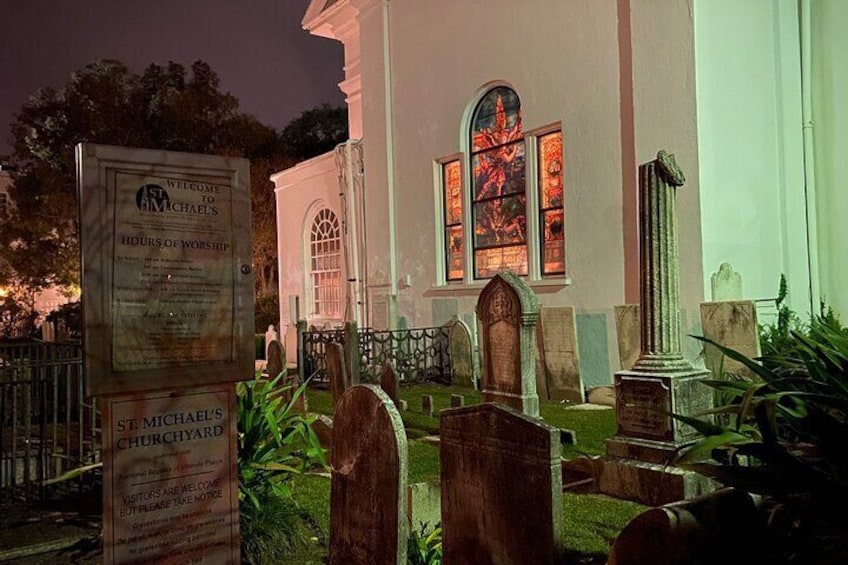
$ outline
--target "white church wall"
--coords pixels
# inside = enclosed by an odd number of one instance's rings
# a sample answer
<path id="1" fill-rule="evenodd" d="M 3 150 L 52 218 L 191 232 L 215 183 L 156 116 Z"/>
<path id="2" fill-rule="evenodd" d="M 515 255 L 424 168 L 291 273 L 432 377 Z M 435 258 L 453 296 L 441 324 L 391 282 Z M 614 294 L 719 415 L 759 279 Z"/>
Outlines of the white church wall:
<path id="1" fill-rule="evenodd" d="M 802 133 L 798 25 L 798 14 L 795 0 L 696 0 L 695 5 L 695 42 L 703 249 L 703 283 L 705 298 L 710 299 L 710 275 L 726 260 L 742 275 L 744 299 L 775 298 L 781 273 L 787 276 L 793 308 L 803 312 L 809 309 Z"/>
<path id="2" fill-rule="evenodd" d="M 677 191 L 677 205 L 680 263 L 680 296 L 682 311 L 682 335 L 700 334 L 699 304 L 704 296 L 702 288 L 701 189 L 704 185 L 700 176 L 696 105 L 694 24 L 691 2 L 684 0 L 618 0 L 620 21 L 625 21 L 621 7 L 629 4 L 631 13 L 629 33 L 631 37 L 633 89 L 634 154 L 637 165 L 654 159 L 659 149 L 665 149 L 674 154 L 686 177 L 686 184 Z M 684 336 L 682 346 L 687 358 L 699 361 L 700 346 L 697 341 Z M 634 233 L 628 241 L 638 237 Z"/>
<path id="3" fill-rule="evenodd" d="M 324 207 L 329 208 L 341 222 L 342 218 L 340 205 L 338 180 L 333 151 L 306 161 L 272 176 L 271 180 L 275 183 L 275 197 L 279 269 L 280 318 L 281 322 L 280 335 L 285 335 L 288 329 L 297 322 L 291 319 L 288 296 L 299 296 L 301 318 L 317 324 L 329 321 L 314 317 L 312 306 L 309 302 L 310 294 L 307 288 L 309 275 L 308 246 L 311 223 L 316 213 Z M 288 361 L 294 361 L 296 352 L 287 347 Z M 342 288 L 342 306 L 346 298 Z"/>
<path id="4" fill-rule="evenodd" d="M 844 291 L 848 284 L 848 263 L 844 260 L 848 254 L 848 202 L 846 190 L 848 183 L 848 98 L 848 76 L 846 58 L 848 51 L 848 3 L 843 0 L 819 0 L 813 3 L 812 35 L 813 59 L 813 109 L 815 152 L 815 175 L 816 185 L 820 280 L 822 298 L 839 312 L 844 324 L 848 318 L 848 294 Z"/>
<path id="5" fill-rule="evenodd" d="M 625 248 L 637 246 L 633 207 L 625 208 L 623 183 L 633 203 L 637 164 L 654 158 L 658 149 L 674 151 L 689 180 L 681 193 L 680 217 L 683 296 L 689 311 L 702 299 L 697 149 L 694 97 L 692 20 L 686 3 L 651 2 L 603 1 L 518 3 L 506 0 L 454 2 L 397 2 L 388 4 L 391 113 L 385 113 L 385 56 L 383 7 L 375 8 L 360 18 L 366 179 L 368 199 L 368 250 L 370 269 L 390 274 L 392 284 L 402 283 L 397 292 L 397 310 L 413 327 L 440 323 L 448 313 L 470 314 L 484 282 L 438 289 L 435 200 L 433 193 L 433 160 L 464 149 L 462 140 L 467 133 L 463 116 L 478 91 L 490 81 L 502 81 L 514 87 L 521 98 L 525 132 L 561 121 L 564 139 L 566 263 L 570 286 L 534 285 L 543 306 L 572 304 L 578 311 L 578 329 L 581 341 L 606 344 L 584 358 L 590 385 L 593 379 L 611 380 L 612 371 L 618 368 L 612 306 L 638 299 L 638 263 L 626 265 Z M 390 253 L 389 205 L 393 183 L 397 250 L 393 258 Z M 621 83 L 622 52 L 634 70 L 632 85 Z M 656 18 L 673 27 L 659 33 Z M 386 127 L 392 132 L 390 148 L 385 149 Z M 622 49 L 619 41 L 631 41 L 635 42 Z M 627 225 L 621 219 L 631 213 Z"/>

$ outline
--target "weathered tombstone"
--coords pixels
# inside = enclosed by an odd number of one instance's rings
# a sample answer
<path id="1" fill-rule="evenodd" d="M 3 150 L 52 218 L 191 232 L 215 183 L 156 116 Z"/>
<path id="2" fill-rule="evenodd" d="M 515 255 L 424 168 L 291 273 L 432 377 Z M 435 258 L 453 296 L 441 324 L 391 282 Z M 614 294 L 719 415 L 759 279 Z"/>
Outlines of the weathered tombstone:
<path id="1" fill-rule="evenodd" d="M 640 305 L 638 304 L 615 305 L 615 311 L 617 338 L 620 366 L 621 370 L 627 370 L 631 369 L 639 357 L 641 350 Z"/>
<path id="2" fill-rule="evenodd" d="M 475 384 L 474 366 L 473 357 L 473 349 L 470 331 L 466 324 L 460 320 L 455 319 L 450 322 L 448 333 L 449 347 L 449 353 L 451 364 L 451 381 L 453 385 L 465 387 L 474 388 Z"/>
<path id="3" fill-rule="evenodd" d="M 333 425 L 331 467 L 330 565 L 406 564 L 407 560 L 407 440 L 399 413 L 384 391 L 373 385 L 357 385 L 347 391 L 337 404 Z"/>
<path id="4" fill-rule="evenodd" d="M 381 375 L 380 386 L 386 393 L 395 405 L 397 405 L 399 398 L 399 386 L 397 377 L 394 368 L 390 362 L 387 362 L 384 367 Z"/>
<path id="5" fill-rule="evenodd" d="M 756 307 L 754 301 L 736 301 L 734 302 L 722 302 L 702 303 L 700 309 L 704 337 L 737 351 L 750 358 L 760 357 L 760 347 Z M 729 372 L 748 378 L 754 377 L 753 373 L 741 363 L 723 355 L 715 346 L 705 343 L 705 361 L 707 367 L 715 376 Z"/>
<path id="6" fill-rule="evenodd" d="M 479 390 L 482 388 L 483 381 L 486 380 L 485 373 L 485 365 L 484 361 L 485 355 L 485 346 L 483 338 L 483 325 L 481 320 L 475 310 L 475 325 L 477 340 L 477 370 L 478 368 L 477 381 L 474 386 Z"/>
<path id="7" fill-rule="evenodd" d="M 742 297 L 742 285 L 741 274 L 733 270 L 732 266 L 727 262 L 723 262 L 720 266 L 718 271 L 711 275 L 711 293 L 712 301 L 716 302 L 740 300 Z"/>
<path id="8" fill-rule="evenodd" d="M 500 272 L 485 286 L 478 299 L 477 313 L 482 325 L 481 341 L 484 349 L 482 394 L 484 402 L 499 402 L 535 417 L 539 417 L 539 401 L 536 393 L 535 354 L 536 323 L 538 315 L 538 304 L 535 294 L 521 279 L 511 272 Z"/>
<path id="9" fill-rule="evenodd" d="M 346 369 L 344 361 L 344 353 L 341 344 L 335 343 L 330 343 L 326 345 L 325 353 L 327 374 L 330 385 L 331 395 L 334 407 L 336 407 L 341 397 L 348 388 L 349 382 L 346 373 Z"/>
<path id="10" fill-rule="evenodd" d="M 450 398 L 452 408 L 458 408 L 464 406 L 464 396 L 457 394 L 452 394 Z"/>
<path id="11" fill-rule="evenodd" d="M 524 565 L 554 563 L 560 556 L 563 545 L 563 528 L 561 450 L 559 430 L 501 404 L 488 403 L 443 411 L 440 420 L 441 502 L 444 562 L 456 565 L 477 565 L 482 563 Z"/>
<path id="12" fill-rule="evenodd" d="M 347 321 L 344 325 L 344 357 L 347 379 L 347 384 L 346 388 L 356 385 L 360 383 L 360 362 L 359 339 L 358 327 L 355 321 Z"/>
<path id="13" fill-rule="evenodd" d="M 575 404 L 582 404 L 585 400 L 585 393 L 579 369 L 579 359 L 574 312 L 573 307 L 567 307 L 542 308 L 540 319 L 542 330 L 545 367 L 546 371 L 548 398 L 552 400 L 569 402 Z"/>
<path id="14" fill-rule="evenodd" d="M 316 435 L 322 447 L 326 449 L 330 452 L 332 447 L 332 438 L 333 420 L 329 416 L 323 415 L 318 415 L 311 425 L 312 429 Z"/>
<path id="15" fill-rule="evenodd" d="M 640 245 L 641 305 L 641 352 L 633 368 L 616 372 L 614 376 L 616 404 L 617 434 L 607 441 L 607 456 L 600 478 L 600 489 L 603 493 L 652 505 L 656 505 L 692 497 L 712 489 L 713 485 L 703 476 L 668 465 L 678 450 L 697 435 L 696 430 L 671 417 L 672 413 L 692 416 L 713 408 L 712 391 L 701 382 L 710 374 L 706 371 L 694 368 L 682 355 L 680 337 L 679 276 L 676 204 L 676 190 L 686 181 L 672 156 L 661 150 L 655 160 L 639 167 L 640 205 Z"/>
<path id="16" fill-rule="evenodd" d="M 269 379 L 273 379 L 285 371 L 285 350 L 281 343 L 277 340 L 273 340 L 268 343 L 266 350 L 267 356 L 266 370 Z"/>
<path id="17" fill-rule="evenodd" d="M 267 356 L 266 371 L 269 379 L 274 379 L 282 373 L 284 375 L 279 384 L 281 386 L 288 386 L 288 389 L 284 391 L 283 396 L 288 403 L 294 395 L 301 383 L 298 374 L 288 374 L 288 370 L 285 364 L 286 355 L 284 346 L 277 340 L 272 340 L 269 344 L 267 350 Z M 294 405 L 294 409 L 299 412 L 306 412 L 308 408 L 305 389 L 297 397 Z"/>
<path id="18" fill-rule="evenodd" d="M 280 337 L 273 324 L 270 324 L 265 334 L 265 359 L 268 359 L 269 352 L 268 351 L 269 344 L 274 341 L 279 341 L 279 337 Z M 284 362 L 285 364 L 285 358 L 283 358 Z"/>
<path id="19" fill-rule="evenodd" d="M 750 493 L 732 488 L 725 488 L 692 499 L 665 505 L 645 511 L 629 522 L 616 538 L 611 550 L 609 563 L 616 565 L 681 565 L 722 563 L 739 565 L 761 562 L 763 557 L 763 546 L 767 533 L 765 513 L 760 509 Z"/>
<path id="20" fill-rule="evenodd" d="M 399 399 L 398 405 L 397 406 L 400 411 L 407 411 L 408 409 L 408 405 L 407 401 L 403 399 Z"/>
<path id="21" fill-rule="evenodd" d="M 430 395 L 422 395 L 422 413 L 428 416 L 433 416 L 434 412 L 433 401 L 433 397 Z"/>
<path id="22" fill-rule="evenodd" d="M 542 324 L 538 323 L 536 327 L 535 367 L 536 375 L 536 388 L 537 394 L 540 399 L 549 400 L 548 380 L 545 355 L 543 329 Z"/>

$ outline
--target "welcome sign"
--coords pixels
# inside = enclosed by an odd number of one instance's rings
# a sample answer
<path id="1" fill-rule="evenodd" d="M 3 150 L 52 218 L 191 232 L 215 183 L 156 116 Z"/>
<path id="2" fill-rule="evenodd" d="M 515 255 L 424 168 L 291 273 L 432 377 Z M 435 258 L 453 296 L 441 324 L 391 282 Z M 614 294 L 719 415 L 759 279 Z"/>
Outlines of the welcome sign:
<path id="1" fill-rule="evenodd" d="M 249 200 L 249 163 L 243 159 L 85 144 L 77 146 L 83 258 L 84 337 L 88 393 L 94 395 L 127 393 L 248 379 L 253 373 L 252 342 L 253 319 Z"/>

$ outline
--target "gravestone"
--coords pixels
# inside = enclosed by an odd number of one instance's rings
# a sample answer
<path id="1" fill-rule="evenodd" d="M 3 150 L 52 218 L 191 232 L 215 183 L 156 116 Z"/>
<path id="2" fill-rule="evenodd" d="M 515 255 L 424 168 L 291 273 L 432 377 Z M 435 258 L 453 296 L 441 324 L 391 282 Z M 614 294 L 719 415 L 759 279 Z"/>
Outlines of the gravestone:
<path id="1" fill-rule="evenodd" d="M 336 407 L 341 397 L 349 387 L 349 383 L 344 362 L 344 352 L 340 343 L 329 343 L 326 347 L 325 354 L 327 375 L 329 381 L 333 406 Z"/>
<path id="2" fill-rule="evenodd" d="M 476 341 L 477 345 L 477 351 L 476 360 L 478 372 L 477 373 L 477 381 L 474 386 L 479 390 L 482 388 L 482 383 L 485 379 L 485 366 L 484 362 L 485 354 L 483 339 L 482 337 L 483 333 L 483 327 L 481 319 L 477 316 L 475 310 L 475 328 L 477 339 Z"/>
<path id="3" fill-rule="evenodd" d="M 357 385 L 348 390 L 341 398 L 336 408 L 332 436 L 330 515 L 330 565 L 407 564 L 407 467 L 408 449 L 404 427 L 397 409 L 382 389 L 373 385 Z"/>
<path id="4" fill-rule="evenodd" d="M 750 493 L 732 488 L 725 488 L 702 496 L 649 509 L 631 520 L 617 536 L 611 549 L 609 562 L 618 565 L 681 565 L 722 563 L 728 565 L 744 565 L 763 562 L 763 549 L 767 539 L 766 515 Z"/>
<path id="5" fill-rule="evenodd" d="M 544 362 L 546 371 L 548 399 L 558 401 L 564 401 L 575 404 L 583 404 L 585 397 L 585 393 L 579 369 L 579 360 L 574 313 L 572 306 L 545 308 L 541 310 L 541 323 L 543 340 Z"/>
<path id="6" fill-rule="evenodd" d="M 680 338 L 679 259 L 676 206 L 676 192 L 686 180 L 672 155 L 660 150 L 656 159 L 639 167 L 640 262 L 640 291 L 642 308 L 640 314 L 640 355 L 632 368 L 616 372 L 614 377 L 617 430 L 616 435 L 607 441 L 607 456 L 599 480 L 599 489 L 606 494 L 654 506 L 698 495 L 714 487 L 704 476 L 667 465 L 680 449 L 698 435 L 695 429 L 671 417 L 672 413 L 693 416 L 713 408 L 712 391 L 702 382 L 710 373 L 693 367 L 682 355 Z"/>
<path id="7" fill-rule="evenodd" d="M 359 336 L 358 327 L 355 321 L 350 320 L 345 322 L 344 327 L 344 358 L 347 380 L 346 388 L 360 384 L 360 361 Z"/>
<path id="8" fill-rule="evenodd" d="M 630 370 L 638 359 L 641 350 L 640 308 L 639 304 L 628 304 L 615 306 L 615 311 L 617 338 L 620 366 L 621 370 Z"/>
<path id="9" fill-rule="evenodd" d="M 451 394 L 450 400 L 452 408 L 464 407 L 464 396 L 457 394 Z"/>
<path id="10" fill-rule="evenodd" d="M 397 405 L 399 398 L 399 386 L 397 377 L 394 368 L 390 362 L 387 362 L 384 367 L 381 375 L 380 384 L 381 387 L 386 393 L 395 405 Z"/>
<path id="11" fill-rule="evenodd" d="M 268 357 L 266 365 L 266 371 L 269 379 L 274 379 L 282 373 L 284 375 L 280 381 L 278 386 L 286 386 L 289 388 L 283 392 L 283 396 L 288 403 L 294 395 L 301 383 L 299 375 L 295 374 L 289 374 L 285 363 L 286 355 L 284 346 L 277 340 L 272 340 L 269 344 L 267 349 Z M 298 396 L 293 407 L 295 411 L 303 413 L 307 411 L 308 407 L 305 389 Z"/>
<path id="12" fill-rule="evenodd" d="M 724 346 L 735 350 L 750 358 L 760 357 L 760 346 L 756 307 L 754 301 L 734 301 L 732 302 L 720 302 L 702 303 L 700 307 L 703 332 L 704 336 Z M 716 376 L 729 372 L 748 378 L 754 377 L 753 372 L 741 363 L 723 355 L 717 347 L 704 343 L 706 367 Z"/>
<path id="13" fill-rule="evenodd" d="M 460 320 L 454 319 L 449 324 L 448 336 L 449 344 L 449 353 L 451 365 L 451 381 L 453 385 L 465 387 L 474 388 L 475 377 L 474 372 L 473 349 L 470 331 L 466 324 Z"/>
<path id="14" fill-rule="evenodd" d="M 330 452 L 332 447 L 332 436 L 333 420 L 329 416 L 323 415 L 318 415 L 311 425 L 313 431 L 317 437 L 322 447 Z"/>
<path id="15" fill-rule="evenodd" d="M 537 323 L 536 328 L 535 366 L 536 376 L 536 388 L 537 394 L 540 399 L 549 400 L 550 398 L 548 388 L 548 384 L 544 345 L 543 327 L 541 323 Z"/>
<path id="16" fill-rule="evenodd" d="M 432 417 L 434 413 L 433 397 L 430 395 L 422 395 L 422 414 Z"/>
<path id="17" fill-rule="evenodd" d="M 269 379 L 273 379 L 285 371 L 285 350 L 281 343 L 276 339 L 268 342 L 266 352 L 267 350 L 267 357 L 266 369 Z"/>
<path id="18" fill-rule="evenodd" d="M 268 350 L 269 344 L 273 341 L 279 341 L 279 337 L 280 337 L 273 324 L 268 326 L 268 329 L 265 334 L 265 358 L 268 359 Z"/>
<path id="19" fill-rule="evenodd" d="M 408 405 L 407 401 L 403 399 L 399 399 L 397 406 L 397 408 L 401 411 L 407 411 L 408 409 Z"/>
<path id="20" fill-rule="evenodd" d="M 732 266 L 727 262 L 723 262 L 720 266 L 718 271 L 711 275 L 711 296 L 713 302 L 731 301 L 740 300 L 742 297 L 742 285 L 741 274 L 733 270 Z"/>
<path id="21" fill-rule="evenodd" d="M 484 402 L 500 402 L 533 417 L 539 417 L 539 403 L 536 391 L 535 359 L 536 339 L 536 323 L 538 316 L 538 304 L 535 294 L 519 277 L 509 271 L 496 274 L 484 288 L 478 298 L 477 314 L 482 326 L 481 341 L 484 350 L 482 392 Z"/>
<path id="22" fill-rule="evenodd" d="M 442 411 L 440 421 L 441 499 L 444 562 L 456 565 L 476 565 L 487 563 L 522 565 L 557 563 L 563 547 L 563 518 L 560 432 L 555 428 L 500 404 L 489 403 Z"/>

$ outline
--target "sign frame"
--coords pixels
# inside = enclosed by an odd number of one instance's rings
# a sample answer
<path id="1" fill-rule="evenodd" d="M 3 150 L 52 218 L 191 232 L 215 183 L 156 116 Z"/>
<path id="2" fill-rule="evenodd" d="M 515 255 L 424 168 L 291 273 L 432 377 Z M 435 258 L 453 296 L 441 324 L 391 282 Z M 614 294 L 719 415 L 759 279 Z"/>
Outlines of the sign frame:
<path id="1" fill-rule="evenodd" d="M 80 235 L 82 275 L 83 332 L 86 378 L 86 393 L 90 396 L 134 393 L 241 381 L 252 377 L 254 369 L 253 346 L 254 325 L 249 160 L 240 158 L 81 143 L 76 146 L 77 177 L 80 212 Z M 225 301 L 216 311 L 222 313 L 227 323 L 217 324 L 201 319 L 210 312 L 198 306 L 185 316 L 200 319 L 186 335 L 204 339 L 203 330 L 214 326 L 218 345 L 214 355 L 196 354 L 197 359 L 157 358 L 150 346 L 146 352 L 141 345 L 135 354 L 140 362 L 132 367 L 133 354 L 114 338 L 125 329 L 115 322 L 124 305 L 116 295 L 116 276 L 153 277 L 140 267 L 121 266 L 116 251 L 119 233 L 130 213 L 138 217 L 137 225 L 162 223 L 162 215 L 143 214 L 139 196 L 128 199 L 129 191 L 119 183 L 119 174 L 130 177 L 172 179 L 178 182 L 214 185 L 223 197 L 230 220 L 215 224 L 213 217 L 203 217 L 201 209 L 194 221 L 187 210 L 198 210 L 199 204 L 180 203 L 181 208 L 170 224 L 190 235 L 195 226 L 221 232 L 206 263 L 197 260 L 201 252 L 169 250 L 170 257 L 178 257 L 183 266 L 164 269 L 187 268 L 197 262 L 195 281 L 184 275 L 183 287 L 206 285 L 207 294 Z M 133 249 L 130 261 L 147 260 L 146 254 L 163 254 L 160 244 Z M 167 290 L 151 291 L 135 294 L 151 301 L 167 295 Z M 172 190 L 174 194 L 201 201 L 195 192 Z M 134 325 L 135 332 L 145 334 L 147 322 Z M 164 306 L 156 317 L 175 315 Z M 157 337 L 165 350 L 170 344 L 165 336 Z M 116 357 L 130 359 L 125 364 L 116 366 Z M 120 190 L 125 198 L 118 202 Z"/>

